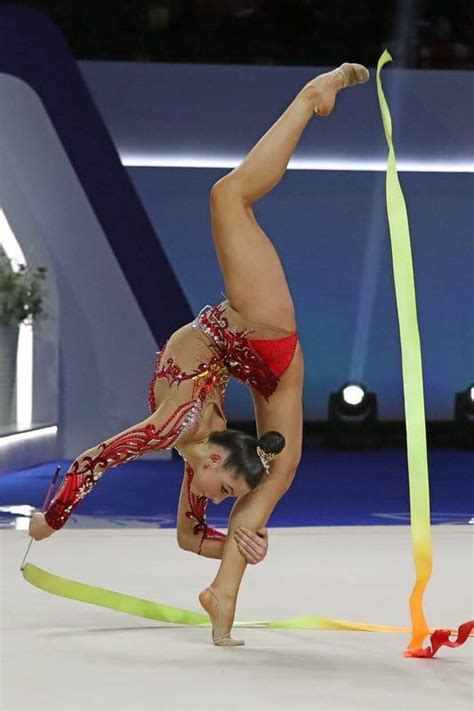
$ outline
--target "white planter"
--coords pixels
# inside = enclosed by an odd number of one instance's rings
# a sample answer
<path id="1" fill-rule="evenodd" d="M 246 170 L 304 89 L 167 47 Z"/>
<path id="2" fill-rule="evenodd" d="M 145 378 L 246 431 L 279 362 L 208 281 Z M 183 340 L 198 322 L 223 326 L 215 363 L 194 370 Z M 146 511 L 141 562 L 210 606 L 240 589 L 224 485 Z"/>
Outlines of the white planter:
<path id="1" fill-rule="evenodd" d="M 3 426 L 12 424 L 16 415 L 16 409 L 14 399 L 16 375 L 16 365 L 19 334 L 19 325 L 12 325 L 10 326 L 0 325 L 0 426 Z"/>

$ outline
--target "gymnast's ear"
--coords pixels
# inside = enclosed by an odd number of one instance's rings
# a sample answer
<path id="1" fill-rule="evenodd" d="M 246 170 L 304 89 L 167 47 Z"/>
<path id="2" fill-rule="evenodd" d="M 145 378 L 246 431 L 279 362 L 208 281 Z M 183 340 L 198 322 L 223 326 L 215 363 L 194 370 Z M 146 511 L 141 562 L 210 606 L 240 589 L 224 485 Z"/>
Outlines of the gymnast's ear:
<path id="1" fill-rule="evenodd" d="M 219 452 L 213 451 L 207 456 L 204 464 L 204 468 L 214 467 L 218 467 L 222 464 L 224 457 Z"/>

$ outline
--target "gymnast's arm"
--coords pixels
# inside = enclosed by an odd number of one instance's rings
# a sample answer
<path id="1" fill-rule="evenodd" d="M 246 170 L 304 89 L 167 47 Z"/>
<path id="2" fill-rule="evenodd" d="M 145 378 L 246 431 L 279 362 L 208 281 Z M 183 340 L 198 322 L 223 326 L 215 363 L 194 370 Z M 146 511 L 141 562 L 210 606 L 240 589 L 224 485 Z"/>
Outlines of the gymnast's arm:
<path id="1" fill-rule="evenodd" d="M 170 448 L 182 432 L 183 423 L 193 407 L 193 401 L 178 404 L 171 401 L 162 403 L 149 417 L 118 434 L 104 440 L 94 447 L 85 451 L 76 458 L 67 472 L 56 495 L 45 513 L 36 513 L 31 517 L 29 533 L 36 540 L 41 540 L 63 527 L 77 506 L 95 487 L 106 471 L 134 460 L 148 452 Z"/>
<path id="2" fill-rule="evenodd" d="M 180 548 L 209 558 L 221 559 L 225 541 L 226 535 L 207 526 L 204 507 L 196 505 L 198 501 L 203 501 L 205 497 L 196 497 L 189 494 L 189 476 L 188 469 L 185 462 L 184 472 L 178 506 L 177 523 L 177 540 Z M 211 532 L 215 535 L 206 536 Z"/>
<path id="3" fill-rule="evenodd" d="M 177 537 L 179 548 L 210 558 L 221 559 L 227 536 L 221 532 L 208 526 L 206 519 L 207 499 L 190 494 L 190 477 L 186 463 L 179 499 L 177 521 Z M 266 555 L 268 548 L 268 535 L 266 529 L 262 529 L 254 533 L 244 528 L 235 535 L 236 542 L 241 553 L 249 564 L 255 564 L 261 561 Z"/>

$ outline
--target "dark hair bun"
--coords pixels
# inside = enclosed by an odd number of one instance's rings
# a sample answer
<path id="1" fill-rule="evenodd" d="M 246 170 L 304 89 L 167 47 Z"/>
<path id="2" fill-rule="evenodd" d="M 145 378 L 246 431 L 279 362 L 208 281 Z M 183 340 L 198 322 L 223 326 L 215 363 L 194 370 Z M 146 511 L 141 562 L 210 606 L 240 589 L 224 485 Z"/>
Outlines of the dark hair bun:
<path id="1" fill-rule="evenodd" d="M 208 438 L 208 444 L 221 446 L 229 453 L 223 463 L 223 467 L 233 472 L 244 479 L 250 489 L 256 488 L 267 472 L 257 452 L 258 446 L 267 454 L 279 454 L 285 446 L 285 438 L 279 433 L 275 431 L 267 432 L 258 440 L 252 435 L 236 430 L 226 429 L 219 431 L 212 431 Z"/>
<path id="2" fill-rule="evenodd" d="M 285 440 L 284 436 L 280 433 L 275 431 L 268 431 L 259 438 L 257 442 L 257 446 L 267 453 L 278 454 L 282 451 L 285 446 Z"/>

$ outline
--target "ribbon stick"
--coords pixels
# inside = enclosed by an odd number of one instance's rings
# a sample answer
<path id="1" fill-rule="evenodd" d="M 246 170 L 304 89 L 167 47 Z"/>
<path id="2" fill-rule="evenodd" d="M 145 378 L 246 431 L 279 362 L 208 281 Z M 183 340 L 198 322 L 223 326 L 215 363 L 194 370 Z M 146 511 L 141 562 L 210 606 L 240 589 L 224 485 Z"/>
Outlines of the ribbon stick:
<path id="1" fill-rule="evenodd" d="M 54 474 L 51 482 L 46 493 L 44 501 L 42 506 L 41 511 L 45 512 L 49 500 L 50 494 L 53 488 L 61 468 L 62 466 L 58 465 Z M 29 542 L 25 553 L 20 567 L 20 571 L 23 571 L 25 564 L 26 559 L 34 539 L 32 537 Z"/>
<path id="2" fill-rule="evenodd" d="M 412 636 L 404 656 L 411 657 L 421 657 L 434 656 L 435 646 L 443 638 L 442 631 L 436 631 L 436 640 L 431 651 L 422 649 L 421 645 L 429 631 L 423 608 L 423 595 L 430 578 L 432 569 L 432 552 L 430 518 L 430 500 L 421 350 L 417 313 L 415 286 L 408 219 L 405 201 L 398 177 L 393 141 L 391 116 L 384 94 L 380 76 L 383 66 L 393 58 L 385 49 L 379 60 L 377 68 L 377 91 L 384 129 L 389 152 L 386 179 L 386 198 L 401 346 L 408 458 L 412 546 L 415 566 L 416 580 L 410 599 L 410 609 L 412 625 Z"/>

